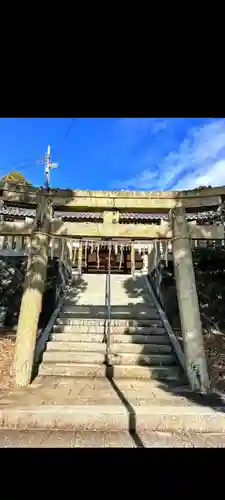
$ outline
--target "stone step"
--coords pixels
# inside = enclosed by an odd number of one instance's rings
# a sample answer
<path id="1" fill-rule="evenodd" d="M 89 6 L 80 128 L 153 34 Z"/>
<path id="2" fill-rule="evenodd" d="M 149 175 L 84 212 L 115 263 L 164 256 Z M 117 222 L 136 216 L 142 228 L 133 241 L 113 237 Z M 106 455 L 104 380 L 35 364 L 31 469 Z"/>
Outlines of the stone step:
<path id="1" fill-rule="evenodd" d="M 86 309 L 88 310 L 91 306 L 91 308 L 100 307 L 100 308 L 105 306 L 105 296 L 104 291 L 100 294 L 95 293 L 94 289 L 93 292 L 87 296 L 87 293 L 85 296 L 81 295 L 79 297 L 79 293 L 76 297 L 75 293 L 74 295 L 69 297 L 65 297 L 63 303 L 63 307 L 67 306 L 79 308 L 77 309 Z"/>
<path id="2" fill-rule="evenodd" d="M 59 363 L 52 363 L 42 362 L 39 368 L 39 376 L 70 377 L 91 378 L 95 377 L 104 378 L 106 374 L 106 366 L 104 365 L 89 364 Z"/>
<path id="3" fill-rule="evenodd" d="M 90 319 L 94 318 L 98 319 L 106 319 L 108 316 L 108 312 L 106 307 L 101 308 L 97 306 L 94 309 L 94 306 L 87 309 L 83 308 L 78 308 L 75 306 L 71 306 L 67 307 L 63 307 L 59 314 L 59 318 L 85 318 Z M 136 309 L 135 307 L 127 309 L 118 307 L 117 309 L 111 309 L 111 318 L 116 319 L 151 319 L 160 319 L 159 313 L 156 308 L 150 308 Z"/>
<path id="4" fill-rule="evenodd" d="M 127 344 L 125 343 L 142 344 L 162 344 L 166 345 L 171 343 L 169 338 L 166 334 L 162 335 L 158 334 L 156 330 L 155 333 L 158 335 L 152 334 L 145 335 L 139 334 L 134 334 L 130 335 L 126 333 L 119 335 L 121 334 L 111 334 L 111 342 L 114 343 L 122 343 Z"/>
<path id="5" fill-rule="evenodd" d="M 91 352 L 95 352 L 106 353 L 106 343 L 98 342 L 85 342 L 55 341 L 51 341 L 47 343 L 47 351 L 68 351 Z M 115 354 L 120 353 L 136 353 L 143 354 L 154 353 L 158 354 L 163 353 L 171 353 L 173 348 L 169 345 L 149 344 L 142 344 L 142 345 L 130 343 L 126 343 L 122 344 L 118 343 L 112 343 L 110 349 L 111 353 Z"/>
<path id="6" fill-rule="evenodd" d="M 105 351 L 101 352 L 95 351 L 96 352 L 72 351 L 50 350 L 44 352 L 43 357 L 43 362 L 60 363 L 76 363 L 85 364 L 89 363 L 94 364 L 101 364 L 105 363 Z M 141 354 L 124 353 L 120 354 L 110 354 L 110 363 L 113 365 L 137 365 L 141 366 L 156 365 L 162 366 L 163 365 L 171 365 L 175 363 L 175 356 L 172 354 Z"/>
<path id="7" fill-rule="evenodd" d="M 80 298 L 78 297 L 77 293 L 68 293 L 64 300 L 63 305 L 70 305 L 76 307 L 92 307 L 96 305 L 103 307 L 105 306 L 105 290 L 98 294 L 96 290 L 96 285 L 92 292 L 88 296 Z M 150 295 L 142 296 L 142 300 L 140 302 L 140 298 L 131 298 L 126 295 L 125 296 L 115 292 L 111 291 L 111 307 L 122 308 L 120 307 L 126 308 L 134 306 L 135 307 L 156 307 Z"/>
<path id="8" fill-rule="evenodd" d="M 50 341 L 47 343 L 47 347 L 46 351 L 55 351 L 53 352 L 62 351 L 79 352 L 83 353 L 84 352 L 105 353 L 106 351 L 106 343 L 98 342 L 77 342 L 71 341 L 73 342 L 59 341 Z"/>
<path id="9" fill-rule="evenodd" d="M 139 335 L 132 334 L 134 335 L 124 334 L 111 334 L 111 343 L 120 343 L 124 344 L 128 343 L 139 344 L 148 344 L 146 343 L 152 344 L 165 345 L 170 344 L 169 336 L 165 335 L 145 335 L 137 334 Z M 103 342 L 104 338 L 104 334 L 94 333 L 67 333 L 53 332 L 50 336 L 50 340 L 54 341 L 71 342 Z"/>
<path id="10" fill-rule="evenodd" d="M 45 351 L 43 355 L 43 362 L 52 363 L 67 363 L 88 364 L 92 364 L 99 365 L 105 362 L 105 352 L 87 352 L 81 351 L 83 352 L 65 351 L 67 352 L 61 351 Z"/>
<path id="11" fill-rule="evenodd" d="M 96 311 L 100 313 L 104 313 L 107 309 L 107 305 L 103 304 L 77 304 L 73 305 L 73 303 L 67 304 L 64 302 L 62 306 L 62 310 L 68 310 L 77 313 L 96 313 Z M 151 307 L 147 304 L 131 304 L 113 305 L 111 302 L 111 312 L 116 314 L 123 313 L 128 314 L 134 310 L 138 312 L 142 312 L 146 313 L 150 310 L 153 310 L 153 312 L 158 312 L 155 306 Z"/>
<path id="12" fill-rule="evenodd" d="M 54 376 L 77 377 L 104 378 L 107 374 L 108 378 L 123 379 L 162 380 L 175 381 L 173 382 L 182 383 L 182 372 L 179 366 L 146 367 L 146 366 L 119 365 L 111 367 L 106 372 L 106 365 L 86 364 L 62 363 L 42 363 L 39 369 L 39 376 Z"/>
<path id="13" fill-rule="evenodd" d="M 64 430 L 68 425 L 67 415 L 64 414 L 64 423 L 62 429 L 61 426 L 63 421 L 61 410 L 57 422 L 61 430 L 53 430 L 48 427 L 43 430 L 43 426 L 49 425 L 49 420 L 40 418 L 40 413 L 35 415 L 35 425 L 39 423 L 41 430 L 34 428 L 33 430 L 34 416 L 31 420 L 28 411 L 25 418 L 23 418 L 23 422 L 25 430 L 20 425 L 15 431 L 15 427 L 2 430 L 0 428 L 0 448 L 90 448 L 136 448 L 137 446 L 129 432 L 125 430 L 114 432 L 115 431 L 94 430 L 89 432 L 88 427 L 84 430 L 74 432 L 74 427 L 72 423 L 73 430 Z M 164 443 L 160 433 L 143 433 L 145 447 L 153 447 L 158 445 L 155 443 Z M 177 447 L 178 438 L 168 440 L 166 432 L 166 438 L 169 443 L 167 447 L 173 446 L 175 442 Z M 54 415 L 57 419 L 57 413 L 53 408 Z M 105 423 L 102 422 L 101 429 L 104 429 Z M 53 418 L 49 417 L 54 428 Z M 182 439 L 180 447 L 183 443 Z M 28 427 L 30 423 L 31 428 Z M 78 423 L 78 429 L 80 424 Z M 82 408 L 81 413 L 82 416 Z"/>
<path id="14" fill-rule="evenodd" d="M 112 341 L 111 345 L 110 350 L 112 354 L 132 353 L 144 355 L 147 354 L 168 354 L 172 353 L 172 349 L 171 345 L 162 345 L 150 343 L 145 344 L 125 343 L 113 343 Z"/>
<path id="15" fill-rule="evenodd" d="M 152 328 L 157 327 L 162 327 L 163 323 L 161 319 L 111 319 L 111 326 L 121 326 L 125 328 L 130 327 L 137 327 L 148 326 Z M 85 326 L 93 326 L 91 325 L 104 326 L 105 324 L 105 319 L 91 318 L 71 317 L 73 318 L 63 317 L 59 316 L 56 320 L 56 325 Z"/>
<path id="16" fill-rule="evenodd" d="M 18 406 L 14 408 L 4 407 L 0 409 L 1 447 L 47 447 L 56 448 L 93 447 L 98 448 L 115 447 L 168 448 L 195 448 L 224 447 L 225 421 L 224 407 L 211 408 L 194 405 L 189 406 L 183 405 L 173 405 L 169 400 L 167 404 L 133 406 L 130 415 L 125 405 L 106 404 L 85 405 L 46 404 L 40 405 Z"/>
<path id="17" fill-rule="evenodd" d="M 109 358 L 112 365 L 122 365 L 120 364 L 127 365 L 147 366 L 160 365 L 158 366 L 167 365 L 172 365 L 176 363 L 176 360 L 174 354 L 143 354 L 123 353 L 119 353 L 117 354 L 110 354 Z"/>
<path id="18" fill-rule="evenodd" d="M 53 326 L 53 331 L 57 333 L 88 333 L 92 334 L 97 333 L 102 334 L 105 330 L 105 325 L 61 325 L 57 324 Z M 165 334 L 165 329 L 162 327 L 128 327 L 111 325 L 111 334 L 123 334 L 127 335 L 136 334 L 148 335 L 155 334 L 153 335 L 161 334 Z"/>
<path id="19" fill-rule="evenodd" d="M 157 380 L 167 380 L 178 384 L 182 383 L 182 373 L 180 368 L 176 366 L 158 367 L 153 367 L 125 365 L 118 365 L 111 367 L 107 370 L 105 365 L 83 364 L 74 364 L 58 363 L 56 364 L 43 364 L 43 375 L 46 376 L 48 375 L 63 376 L 100 378 L 105 377 L 107 372 L 108 378 L 122 379 Z"/>
<path id="20" fill-rule="evenodd" d="M 129 318 L 130 320 L 134 319 L 136 320 L 144 318 L 145 319 L 150 320 L 155 319 L 159 319 L 159 314 L 157 311 L 153 312 L 149 311 L 145 313 L 142 313 L 138 314 L 138 313 L 134 311 L 133 313 L 129 311 L 129 314 L 121 313 L 115 314 L 117 313 L 112 313 L 111 316 L 112 319 L 123 319 Z M 77 319 L 75 318 L 84 319 L 106 319 L 108 318 L 108 314 L 103 314 L 99 313 L 93 314 L 86 314 L 76 313 L 72 311 L 65 311 L 61 310 L 59 314 L 59 318 L 72 319 Z"/>

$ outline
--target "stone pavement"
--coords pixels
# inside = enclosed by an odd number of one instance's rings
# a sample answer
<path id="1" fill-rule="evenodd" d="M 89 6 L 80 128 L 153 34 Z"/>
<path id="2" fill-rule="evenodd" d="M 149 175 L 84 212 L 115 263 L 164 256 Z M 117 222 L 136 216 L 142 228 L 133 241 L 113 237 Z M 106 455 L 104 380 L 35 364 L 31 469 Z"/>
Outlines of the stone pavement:
<path id="1" fill-rule="evenodd" d="M 193 402 L 184 396 L 176 396 L 180 388 L 173 388 L 172 384 L 169 385 L 153 381 L 133 380 L 126 379 L 116 380 L 113 385 L 107 378 L 88 378 L 56 377 L 40 376 L 26 389 L 19 389 L 13 390 L 7 395 L 0 399 L 0 406 L 30 405 L 115 405 L 123 405 L 121 397 L 129 401 L 129 403 L 135 406 L 167 404 L 191 406 Z M 96 368 L 96 375 L 98 370 L 98 365 Z"/>
<path id="2" fill-rule="evenodd" d="M 216 405 L 202 400 L 193 401 L 190 391 L 154 381 L 132 380 L 121 380 L 111 381 L 107 379 L 76 379 L 68 377 L 38 377 L 28 389 L 15 390 L 0 399 L 0 429 L 30 429 L 86 432 L 95 431 L 109 432 L 128 431 L 145 432 L 156 431 L 181 433 L 202 432 L 218 433 L 225 432 L 225 406 L 221 403 Z"/>
<path id="3" fill-rule="evenodd" d="M 194 433 L 181 434 L 165 432 L 140 432 L 139 435 L 133 436 L 127 432 L 86 432 L 80 433 L 65 431 L 16 431 L 4 430 L 0 432 L 0 448 L 18 447 L 27 448 L 123 448 L 134 448 L 138 447 L 151 448 L 179 448 L 202 447 L 225 447 L 225 434 L 199 433 Z"/>

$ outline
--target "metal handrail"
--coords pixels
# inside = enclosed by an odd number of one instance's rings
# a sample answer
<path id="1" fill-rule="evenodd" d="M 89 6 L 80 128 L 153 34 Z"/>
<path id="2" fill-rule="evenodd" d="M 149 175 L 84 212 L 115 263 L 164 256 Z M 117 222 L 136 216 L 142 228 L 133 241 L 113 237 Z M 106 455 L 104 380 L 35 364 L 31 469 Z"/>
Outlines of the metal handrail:
<path id="1" fill-rule="evenodd" d="M 107 365 L 110 365 L 109 357 L 110 353 L 111 341 L 111 272 L 110 259 L 109 257 L 108 268 L 106 278 L 106 295 L 107 315 L 107 327 L 106 332 L 107 330 L 106 343 L 106 359 Z"/>
<path id="2" fill-rule="evenodd" d="M 64 264 L 65 263 L 60 263 L 59 268 L 59 274 L 62 280 L 62 282 L 57 286 L 56 303 L 54 310 L 45 328 L 39 332 L 39 334 L 36 340 L 36 343 L 34 359 L 34 365 L 39 362 L 40 357 L 45 348 L 47 342 L 53 326 L 56 319 L 59 313 L 65 298 L 66 294 L 67 294 L 72 281 L 72 268 L 70 273 L 69 270 Z"/>
<path id="3" fill-rule="evenodd" d="M 146 287 L 148 290 L 158 311 L 163 324 L 166 331 L 170 339 L 171 343 L 173 347 L 180 364 L 184 371 L 186 372 L 185 360 L 183 351 L 179 343 L 178 339 L 177 339 L 169 322 L 165 312 L 156 293 L 149 277 L 145 276 L 144 275 L 144 280 Z"/>

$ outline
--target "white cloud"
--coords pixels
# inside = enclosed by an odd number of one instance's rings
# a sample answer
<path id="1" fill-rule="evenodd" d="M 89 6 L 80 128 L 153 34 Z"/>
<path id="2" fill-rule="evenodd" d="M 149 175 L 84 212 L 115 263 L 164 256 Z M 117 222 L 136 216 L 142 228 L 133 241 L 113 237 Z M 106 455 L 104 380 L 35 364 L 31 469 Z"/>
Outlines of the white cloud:
<path id="1" fill-rule="evenodd" d="M 144 189 L 150 189 L 155 182 L 156 180 L 156 175 L 154 172 L 150 172 L 152 171 L 148 169 L 143 171 L 138 175 L 130 179 L 120 182 L 122 181 L 117 181 L 114 186 L 115 188 L 120 189 L 125 189 L 134 188 L 139 190 Z"/>
<path id="2" fill-rule="evenodd" d="M 175 188 L 178 189 L 193 189 L 199 186 L 207 186 L 211 185 L 213 187 L 223 185 L 225 185 L 225 159 L 224 159 L 217 162 L 210 167 L 207 173 L 203 173 L 196 177 L 190 178 L 192 177 L 187 177 L 178 182 Z"/>
<path id="3" fill-rule="evenodd" d="M 218 185 L 225 184 L 225 119 L 218 119 L 211 122 L 207 123 L 199 128 L 191 128 L 186 134 L 186 136 L 178 146 L 177 150 L 172 151 L 157 164 L 149 166 L 132 178 L 119 183 L 117 181 L 117 186 L 122 188 L 149 189 L 157 189 L 162 190 L 170 188 L 177 189 L 182 189 L 193 188 L 202 185 L 210 185 L 214 186 Z M 143 155 L 141 161 L 141 165 L 147 164 Z"/>

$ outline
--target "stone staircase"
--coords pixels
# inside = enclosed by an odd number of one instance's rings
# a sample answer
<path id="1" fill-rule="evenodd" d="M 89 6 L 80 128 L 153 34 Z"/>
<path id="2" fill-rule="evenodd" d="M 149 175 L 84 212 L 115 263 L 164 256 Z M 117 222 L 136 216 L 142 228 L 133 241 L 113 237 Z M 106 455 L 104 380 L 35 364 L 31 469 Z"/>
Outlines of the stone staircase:
<path id="1" fill-rule="evenodd" d="M 135 278 L 125 275 L 111 275 L 111 346 L 109 358 L 110 368 L 107 372 L 108 376 L 116 378 L 139 379 L 156 379 L 181 382 L 182 373 L 166 331 L 158 311 L 144 283 L 144 278 L 140 276 Z M 106 355 L 105 328 L 107 316 L 107 309 L 105 305 L 105 293 L 106 275 L 83 275 L 78 287 L 78 278 L 74 278 L 73 283 L 66 297 L 62 308 L 54 326 L 39 370 L 39 375 L 46 376 L 91 377 L 104 377 L 106 373 Z"/>

